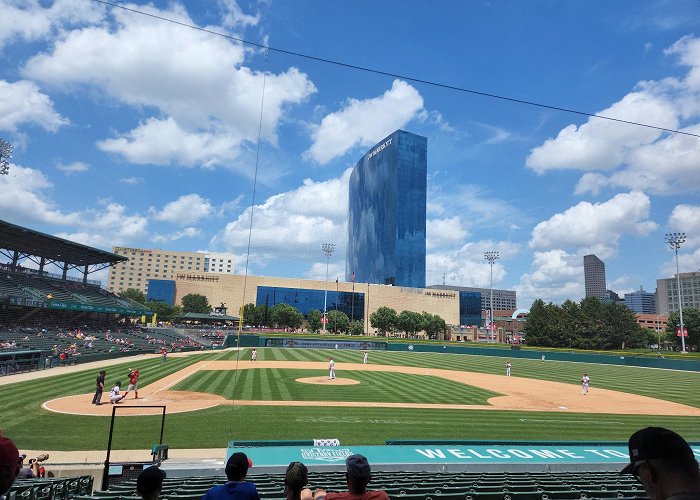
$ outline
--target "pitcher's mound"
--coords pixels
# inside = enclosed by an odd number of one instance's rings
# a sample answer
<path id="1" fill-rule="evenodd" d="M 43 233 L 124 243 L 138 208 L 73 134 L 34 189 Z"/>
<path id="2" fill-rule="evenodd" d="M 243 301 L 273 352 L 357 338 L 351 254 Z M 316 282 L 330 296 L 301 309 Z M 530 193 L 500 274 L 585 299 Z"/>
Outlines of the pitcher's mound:
<path id="1" fill-rule="evenodd" d="M 354 385 L 362 383 L 358 380 L 346 378 L 340 378 L 330 379 L 327 377 L 310 377 L 308 378 L 302 378 L 296 379 L 296 383 L 297 382 L 309 384 L 318 384 L 341 385 Z"/>

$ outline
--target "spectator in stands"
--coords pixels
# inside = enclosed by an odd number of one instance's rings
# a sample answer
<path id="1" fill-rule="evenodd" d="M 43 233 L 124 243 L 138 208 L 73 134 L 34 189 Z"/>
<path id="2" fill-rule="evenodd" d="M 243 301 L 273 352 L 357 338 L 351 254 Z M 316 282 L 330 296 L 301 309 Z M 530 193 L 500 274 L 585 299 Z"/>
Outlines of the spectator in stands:
<path id="1" fill-rule="evenodd" d="M 10 438 L 0 436 L 0 500 L 5 500 L 5 494 L 9 491 L 17 476 L 20 470 L 19 453 L 17 448 Z"/>
<path id="2" fill-rule="evenodd" d="M 371 479 L 371 468 L 365 456 L 358 454 L 347 457 L 346 462 L 346 479 L 348 487 L 348 492 L 340 493 L 326 493 L 322 490 L 317 490 L 314 494 L 314 500 L 332 500 L 390 500 L 387 494 L 384 490 L 372 491 L 368 491 L 367 486 Z"/>
<path id="3" fill-rule="evenodd" d="M 236 452 L 231 455 L 226 464 L 225 472 L 228 480 L 225 484 L 213 486 L 203 495 L 202 500 L 259 500 L 259 496 L 255 484 L 251 482 L 245 481 L 248 469 L 252 466 L 252 462 L 243 452 Z"/>
<path id="4" fill-rule="evenodd" d="M 142 471 L 138 476 L 136 486 L 137 491 L 143 500 L 159 500 L 162 489 L 163 481 L 167 474 L 157 466 L 150 466 Z"/>
<path id="5" fill-rule="evenodd" d="M 700 468 L 692 450 L 688 444 L 681 436 L 670 430 L 658 427 L 647 427 L 636 432 L 630 437 L 628 445 L 629 449 L 630 463 L 622 470 L 620 474 L 633 474 L 644 487 L 647 495 L 652 500 L 700 500 Z"/>
<path id="6" fill-rule="evenodd" d="M 93 397 L 92 404 L 101 405 L 101 400 L 102 394 L 104 390 L 104 387 L 106 372 L 105 370 L 101 370 L 98 375 L 96 379 L 96 386 L 95 393 Z"/>
<path id="7" fill-rule="evenodd" d="M 311 491 L 305 487 L 308 481 L 308 469 L 302 462 L 291 462 L 286 470 L 284 482 L 285 494 L 287 500 L 309 500 L 313 497 Z"/>
<path id="8" fill-rule="evenodd" d="M 36 460 L 30 460 L 29 467 L 25 467 L 24 461 L 26 458 L 26 454 L 18 454 L 18 461 L 20 469 L 17 478 L 20 479 L 30 479 L 38 477 L 38 465 Z"/>

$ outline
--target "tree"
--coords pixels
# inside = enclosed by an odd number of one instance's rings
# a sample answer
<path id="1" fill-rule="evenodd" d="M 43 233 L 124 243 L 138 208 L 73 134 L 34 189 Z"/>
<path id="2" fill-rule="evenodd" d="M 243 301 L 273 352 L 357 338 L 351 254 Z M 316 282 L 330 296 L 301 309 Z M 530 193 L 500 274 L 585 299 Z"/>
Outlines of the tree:
<path id="1" fill-rule="evenodd" d="M 152 311 L 157 314 L 157 319 L 164 321 L 171 321 L 177 318 L 182 312 L 181 306 L 172 306 L 164 302 L 160 301 L 152 301 L 147 301 L 145 305 Z"/>
<path id="2" fill-rule="evenodd" d="M 387 307 L 380 307 L 370 315 L 370 323 L 372 327 L 379 331 L 380 336 L 386 336 L 388 332 L 392 332 L 396 328 L 397 314 L 394 309 Z"/>
<path id="3" fill-rule="evenodd" d="M 311 309 L 307 314 L 307 322 L 309 331 L 317 333 L 321 330 L 322 326 L 322 314 L 320 310 L 316 309 Z"/>
<path id="4" fill-rule="evenodd" d="M 328 314 L 328 322 L 327 327 L 331 332 L 336 333 L 344 333 L 348 330 L 350 323 L 348 316 L 344 312 L 336 310 L 331 310 Z"/>
<path id="5" fill-rule="evenodd" d="M 352 321 L 349 326 L 349 331 L 347 332 L 351 335 L 355 336 L 359 336 L 364 335 L 364 326 L 363 322 L 359 321 L 355 320 L 357 321 Z"/>
<path id="6" fill-rule="evenodd" d="M 423 329 L 424 318 L 421 314 L 413 311 L 404 310 L 397 316 L 397 329 L 405 332 L 408 337 L 415 337 L 417 333 Z"/>
<path id="7" fill-rule="evenodd" d="M 688 337 L 685 338 L 687 350 L 691 344 L 697 346 L 700 342 L 700 310 L 695 308 L 683 307 L 683 313 L 684 327 L 688 332 Z M 670 315 L 666 330 L 668 334 L 667 339 L 680 350 L 681 346 L 681 340 L 677 333 L 680 326 L 680 318 L 677 310 Z"/>
<path id="8" fill-rule="evenodd" d="M 258 312 L 255 305 L 250 303 L 244 305 L 243 310 L 243 324 L 251 326 L 259 326 L 261 323 Z"/>
<path id="9" fill-rule="evenodd" d="M 281 328 L 287 328 L 296 329 L 300 328 L 303 322 L 303 315 L 294 307 L 285 303 L 281 303 L 271 307 L 270 315 L 272 323 Z"/>
<path id="10" fill-rule="evenodd" d="M 429 339 L 437 339 L 442 334 L 446 334 L 449 330 L 447 325 L 444 319 L 438 315 L 434 315 L 430 313 L 424 312 L 422 314 L 422 327 Z"/>
<path id="11" fill-rule="evenodd" d="M 137 289 L 133 288 L 127 288 L 118 294 L 120 297 L 130 299 L 141 304 L 146 304 L 146 298 L 143 292 Z"/>
<path id="12" fill-rule="evenodd" d="M 196 313 L 207 314 L 211 311 L 211 307 L 206 296 L 199 294 L 188 294 L 183 296 L 181 300 L 182 306 L 182 310 L 186 313 Z"/>

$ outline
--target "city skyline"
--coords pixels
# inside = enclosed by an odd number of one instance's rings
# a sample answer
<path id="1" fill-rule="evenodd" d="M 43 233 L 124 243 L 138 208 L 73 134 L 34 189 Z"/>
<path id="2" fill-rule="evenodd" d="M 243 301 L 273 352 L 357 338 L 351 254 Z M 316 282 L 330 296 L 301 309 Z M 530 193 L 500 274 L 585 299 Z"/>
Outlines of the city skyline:
<path id="1" fill-rule="evenodd" d="M 477 1 L 442 5 L 358 2 L 349 7 L 324 3 L 151 1 L 134 0 L 130 11 L 87 0 L 0 0 L 0 8 L 12 22 L 0 26 L 0 137 L 14 145 L 8 175 L 0 175 L 1 217 L 11 223 L 107 250 L 112 246 L 235 253 L 235 273 L 324 280 L 328 263 L 330 282 L 345 275 L 350 170 L 368 149 L 397 128 L 428 138 L 426 284 L 488 288 L 491 271 L 482 254 L 497 250 L 501 258 L 493 266 L 493 288 L 516 290 L 520 307 L 529 307 L 535 298 L 558 303 L 585 297 L 582 257 L 593 253 L 607 263 L 608 287 L 623 295 L 675 275 L 675 256 L 663 239 L 666 232 L 688 234 L 678 253 L 680 273 L 700 270 L 700 137 L 700 3 L 678 0 L 670 10 L 665 1 L 524 4 Z M 587 113 L 681 131 L 687 135 L 591 117 Z M 326 241 L 338 249 L 327 262 L 319 247 Z M 107 271 L 92 277 L 106 283 Z"/>

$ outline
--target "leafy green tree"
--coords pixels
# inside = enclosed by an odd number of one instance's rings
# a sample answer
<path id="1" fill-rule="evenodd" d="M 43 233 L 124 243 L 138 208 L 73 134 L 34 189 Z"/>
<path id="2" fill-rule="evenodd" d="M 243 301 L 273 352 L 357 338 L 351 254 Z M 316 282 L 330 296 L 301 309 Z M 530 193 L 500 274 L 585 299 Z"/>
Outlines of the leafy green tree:
<path id="1" fill-rule="evenodd" d="M 344 312 L 336 310 L 331 310 L 328 314 L 328 320 L 327 329 L 334 333 L 344 333 L 348 330 L 350 323 L 348 316 Z"/>
<path id="2" fill-rule="evenodd" d="M 317 309 L 311 309 L 307 314 L 307 322 L 309 331 L 317 333 L 321 330 L 322 326 L 322 312 Z"/>
<path id="3" fill-rule="evenodd" d="M 244 305 L 243 310 L 243 324 L 251 326 L 257 326 L 261 324 L 258 312 L 255 305 L 250 303 Z"/>
<path id="4" fill-rule="evenodd" d="M 385 306 L 379 308 L 370 315 L 370 325 L 377 330 L 381 336 L 385 336 L 390 332 L 395 330 L 397 319 L 397 312 L 393 309 Z"/>
<path id="5" fill-rule="evenodd" d="M 181 300 L 182 305 L 182 309 L 185 313 L 189 312 L 194 313 L 208 314 L 211 310 L 211 306 L 209 305 L 207 297 L 203 295 L 199 294 L 188 294 L 183 296 Z"/>
<path id="6" fill-rule="evenodd" d="M 280 303 L 271 308 L 271 322 L 281 328 L 289 328 L 296 329 L 300 328 L 303 322 L 303 315 L 294 307 L 285 303 Z"/>
<path id="7" fill-rule="evenodd" d="M 404 331 L 408 337 L 415 337 L 419 331 L 423 330 L 424 326 L 424 317 L 419 313 L 413 311 L 403 310 L 397 317 L 397 322 L 396 324 L 397 330 Z"/>
<path id="8" fill-rule="evenodd" d="M 448 333 L 449 329 L 444 319 L 438 315 L 430 314 L 432 313 L 422 312 L 422 330 L 424 330 L 429 339 L 433 339 L 444 338 L 444 335 Z"/>
<path id="9" fill-rule="evenodd" d="M 133 288 L 127 288 L 118 294 L 120 297 L 130 299 L 141 304 L 146 304 L 146 298 L 145 294 L 141 291 L 137 289 Z"/>
<path id="10" fill-rule="evenodd" d="M 359 336 L 364 335 L 364 326 L 363 322 L 355 320 L 350 323 L 348 334 L 355 336 Z"/>
<path id="11" fill-rule="evenodd" d="M 691 345 L 697 348 L 700 343 L 700 310 L 695 308 L 683 307 L 683 313 L 684 327 L 688 332 L 688 337 L 685 338 L 687 350 Z M 666 330 L 668 339 L 677 349 L 681 349 L 681 340 L 677 333 L 680 326 L 680 317 L 677 310 L 670 315 Z"/>
<path id="12" fill-rule="evenodd" d="M 157 319 L 164 321 L 172 321 L 178 317 L 182 312 L 181 306 L 172 306 L 164 302 L 150 300 L 152 301 L 147 301 L 145 305 L 155 313 L 157 314 Z"/>

